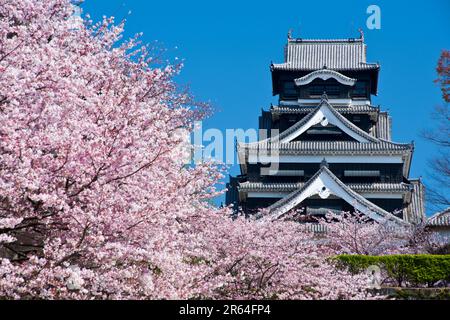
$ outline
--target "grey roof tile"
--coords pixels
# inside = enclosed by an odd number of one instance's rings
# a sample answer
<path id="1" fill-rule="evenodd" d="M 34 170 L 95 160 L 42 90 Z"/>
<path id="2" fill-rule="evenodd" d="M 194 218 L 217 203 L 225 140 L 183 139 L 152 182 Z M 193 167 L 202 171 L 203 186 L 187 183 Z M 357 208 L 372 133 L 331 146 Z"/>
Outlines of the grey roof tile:
<path id="1" fill-rule="evenodd" d="M 360 105 L 340 106 L 333 106 L 339 113 L 344 114 L 359 114 L 376 113 L 380 112 L 379 108 L 377 107 L 365 104 Z M 308 113 L 315 110 L 318 107 L 314 106 L 272 106 L 270 110 L 272 113 L 283 114 L 283 113 L 290 114 Z"/>
<path id="2" fill-rule="evenodd" d="M 251 182 L 247 181 L 245 182 L 241 182 L 238 187 L 240 191 L 247 192 L 266 192 L 270 191 L 275 192 L 291 192 L 295 190 L 303 187 L 305 183 L 301 182 L 296 183 L 294 182 L 280 182 L 278 183 L 274 182 L 270 183 L 258 182 Z M 405 192 L 410 191 L 413 186 L 409 184 L 403 183 L 385 183 L 378 182 L 374 183 L 347 183 L 346 185 L 353 190 L 359 193 L 364 192 Z"/>
<path id="3" fill-rule="evenodd" d="M 437 213 L 430 217 L 427 221 L 427 225 L 430 226 L 443 226 L 447 227 L 450 226 L 450 207 L 442 211 Z"/>
<path id="4" fill-rule="evenodd" d="M 388 114 L 387 112 L 380 112 L 378 116 L 378 120 L 376 124 L 376 134 L 377 138 L 385 139 L 390 141 L 391 139 L 391 118 Z"/>
<path id="5" fill-rule="evenodd" d="M 361 70 L 378 69 L 379 65 L 375 63 L 367 63 L 366 58 L 366 46 L 362 39 L 330 39 L 326 40 L 312 39 L 289 39 L 285 51 L 285 62 L 280 64 L 273 64 L 272 67 L 275 70 L 316 70 L 324 67 L 335 70 Z"/>
<path id="6" fill-rule="evenodd" d="M 386 141 L 363 143 L 352 141 L 293 141 L 295 142 L 281 143 L 274 143 L 266 142 L 258 144 L 238 144 L 238 149 L 246 149 L 250 151 L 257 151 L 278 152 L 282 154 L 347 154 L 351 153 L 364 154 L 370 153 L 379 154 L 383 154 L 386 152 L 400 153 L 402 154 L 406 151 L 412 150 L 412 144 L 402 144 Z"/>

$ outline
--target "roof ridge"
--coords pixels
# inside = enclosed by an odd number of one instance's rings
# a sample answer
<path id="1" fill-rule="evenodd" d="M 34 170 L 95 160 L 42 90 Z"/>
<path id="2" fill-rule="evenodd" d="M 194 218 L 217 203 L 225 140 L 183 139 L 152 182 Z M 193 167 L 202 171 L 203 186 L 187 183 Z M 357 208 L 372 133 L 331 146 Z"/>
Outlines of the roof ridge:
<path id="1" fill-rule="evenodd" d="M 290 38 L 289 40 L 288 38 L 288 43 L 309 43 L 307 42 L 316 43 L 335 43 L 339 42 L 348 43 L 364 43 L 364 39 L 358 38 L 332 38 L 328 39 L 314 38 Z"/>
<path id="2" fill-rule="evenodd" d="M 269 188 L 282 187 L 295 187 L 302 186 L 307 182 L 301 181 L 303 182 L 273 182 L 251 181 L 245 181 L 238 184 L 240 188 L 245 187 L 253 186 Z M 401 182 L 348 182 L 347 184 L 348 186 L 369 188 L 372 187 L 378 188 L 389 187 L 397 187 L 405 189 L 411 185 Z"/>

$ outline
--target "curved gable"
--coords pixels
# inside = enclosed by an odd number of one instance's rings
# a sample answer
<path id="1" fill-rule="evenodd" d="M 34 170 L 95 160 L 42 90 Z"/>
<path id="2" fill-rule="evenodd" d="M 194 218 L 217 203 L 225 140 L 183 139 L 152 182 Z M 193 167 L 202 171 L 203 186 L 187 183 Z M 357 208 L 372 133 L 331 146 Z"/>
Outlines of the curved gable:
<path id="1" fill-rule="evenodd" d="M 402 220 L 374 204 L 349 188 L 334 175 L 326 166 L 322 166 L 322 168 L 301 188 L 293 192 L 284 198 L 271 205 L 268 209 L 267 217 L 274 220 L 279 218 L 300 204 L 306 199 L 318 194 L 323 199 L 329 198 L 327 197 L 332 194 L 352 205 L 356 209 L 374 220 L 380 222 L 387 219 L 395 222 L 405 224 Z"/>
<path id="2" fill-rule="evenodd" d="M 348 120 L 333 108 L 326 99 L 323 99 L 317 108 L 297 123 L 277 136 L 272 138 L 272 141 L 278 141 L 282 143 L 291 142 L 310 128 L 315 125 L 320 124 L 324 126 L 331 124 L 337 127 L 357 141 L 362 143 L 375 142 L 379 142 L 377 139 L 362 130 Z"/>
<path id="3" fill-rule="evenodd" d="M 354 86 L 357 80 L 346 76 L 336 71 L 328 69 L 320 69 L 322 70 L 317 70 L 310 73 L 302 77 L 294 80 L 297 86 L 302 86 L 310 83 L 316 79 L 321 79 L 325 81 L 329 79 L 334 79 L 338 82 L 344 85 L 350 86 Z"/>

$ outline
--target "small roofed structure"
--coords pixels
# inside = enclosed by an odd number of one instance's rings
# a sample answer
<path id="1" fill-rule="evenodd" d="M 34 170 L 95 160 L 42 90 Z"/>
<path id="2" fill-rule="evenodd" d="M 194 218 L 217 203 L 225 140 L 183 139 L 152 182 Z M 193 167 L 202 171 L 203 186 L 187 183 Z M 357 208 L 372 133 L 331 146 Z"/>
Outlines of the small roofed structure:
<path id="1" fill-rule="evenodd" d="M 450 207 L 449 207 L 444 210 L 435 214 L 427 219 L 427 226 L 429 229 L 439 233 L 445 236 L 450 237 Z"/>

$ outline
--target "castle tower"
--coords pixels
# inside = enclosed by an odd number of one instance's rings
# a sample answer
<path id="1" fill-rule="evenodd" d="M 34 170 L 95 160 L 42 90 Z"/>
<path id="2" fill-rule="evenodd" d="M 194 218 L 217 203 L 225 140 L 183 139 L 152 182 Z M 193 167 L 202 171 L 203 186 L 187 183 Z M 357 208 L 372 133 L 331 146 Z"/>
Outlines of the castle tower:
<path id="1" fill-rule="evenodd" d="M 375 220 L 387 219 L 401 223 L 405 222 L 418 223 L 424 219 L 423 195 L 424 189 L 420 180 L 410 178 L 409 174 L 414 148 L 412 143 L 398 143 L 391 140 L 391 119 L 388 113 L 372 105 L 371 99 L 377 92 L 380 65 L 366 62 L 366 47 L 362 34 L 360 38 L 318 40 L 288 38 L 285 50 L 285 63 L 271 65 L 273 95 L 279 95 L 279 103 L 261 114 L 259 121 L 260 129 L 268 130 L 268 136 L 252 143 L 238 143 L 237 148 L 241 174 L 231 178 L 227 186 L 226 203 L 242 209 L 246 214 L 254 214 L 265 207 L 264 214 L 276 219 L 295 209 L 302 209 L 305 221 L 314 221 L 314 217 L 322 216 L 329 211 L 360 211 Z"/>

